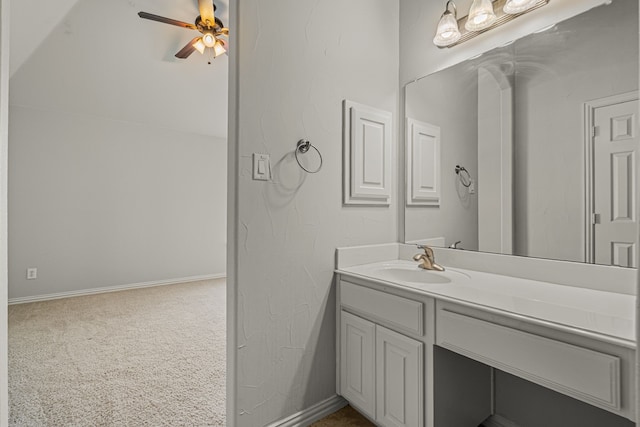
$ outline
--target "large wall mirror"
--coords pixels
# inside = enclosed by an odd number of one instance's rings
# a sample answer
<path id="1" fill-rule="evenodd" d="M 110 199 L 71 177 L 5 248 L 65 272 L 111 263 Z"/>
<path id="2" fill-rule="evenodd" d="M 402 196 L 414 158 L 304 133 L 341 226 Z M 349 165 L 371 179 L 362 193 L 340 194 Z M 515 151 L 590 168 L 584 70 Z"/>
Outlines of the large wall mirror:
<path id="1" fill-rule="evenodd" d="M 638 97 L 638 0 L 615 0 L 475 58 L 417 80 L 406 86 L 407 202 L 405 209 L 405 241 L 410 242 L 436 242 L 448 246 L 458 241 L 463 249 L 572 261 L 635 267 L 638 230 L 635 187 L 639 150 Z M 426 189 L 438 195 L 437 199 L 420 199 L 420 191 Z"/>

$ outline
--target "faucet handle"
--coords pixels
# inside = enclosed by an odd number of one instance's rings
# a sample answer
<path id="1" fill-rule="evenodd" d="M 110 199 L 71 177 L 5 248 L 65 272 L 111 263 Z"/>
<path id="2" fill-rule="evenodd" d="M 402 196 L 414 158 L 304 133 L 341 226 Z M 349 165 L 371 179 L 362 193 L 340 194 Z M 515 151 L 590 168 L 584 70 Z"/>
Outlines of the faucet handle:
<path id="1" fill-rule="evenodd" d="M 460 241 L 457 241 L 449 246 L 449 248 L 454 249 L 458 249 L 458 245 L 463 242 L 459 240 Z"/>
<path id="2" fill-rule="evenodd" d="M 417 254 L 412 258 L 416 261 L 421 261 L 419 267 L 427 270 L 444 271 L 444 267 L 441 266 L 435 262 L 435 257 L 433 249 L 429 246 L 425 245 L 417 245 L 419 249 L 423 249 L 425 253 L 423 254 Z"/>
<path id="3" fill-rule="evenodd" d="M 417 245 L 418 249 L 420 249 L 424 250 L 426 256 L 430 258 L 432 261 L 434 258 L 434 254 L 433 250 L 430 246 L 426 245 Z"/>

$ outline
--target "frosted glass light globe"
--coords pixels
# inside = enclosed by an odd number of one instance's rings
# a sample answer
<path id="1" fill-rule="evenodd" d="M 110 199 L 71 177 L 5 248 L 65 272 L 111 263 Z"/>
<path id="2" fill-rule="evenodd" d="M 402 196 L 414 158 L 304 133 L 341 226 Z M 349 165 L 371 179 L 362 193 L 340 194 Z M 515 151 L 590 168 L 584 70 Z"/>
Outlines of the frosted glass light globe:
<path id="1" fill-rule="evenodd" d="M 438 24 L 437 30 L 433 42 L 436 46 L 445 47 L 455 43 L 459 40 L 461 36 L 455 16 L 450 11 L 445 11 Z"/>
<path id="2" fill-rule="evenodd" d="M 537 2 L 537 0 L 508 0 L 503 7 L 504 13 L 509 14 L 518 14 L 523 12 L 533 7 Z"/>
<path id="3" fill-rule="evenodd" d="M 465 27 L 468 31 L 479 31 L 490 27 L 497 19 L 493 9 L 493 5 L 491 0 L 474 0 L 471 6 Z"/>

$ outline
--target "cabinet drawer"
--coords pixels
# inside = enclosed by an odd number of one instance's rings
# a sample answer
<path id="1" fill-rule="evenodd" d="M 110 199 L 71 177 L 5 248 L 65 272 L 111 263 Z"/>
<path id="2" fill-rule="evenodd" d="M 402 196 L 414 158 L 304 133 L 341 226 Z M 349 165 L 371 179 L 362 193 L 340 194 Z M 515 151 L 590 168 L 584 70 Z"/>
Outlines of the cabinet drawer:
<path id="1" fill-rule="evenodd" d="M 486 364 L 583 401 L 610 410 L 619 410 L 621 406 L 620 359 L 617 357 L 495 324 L 445 310 L 439 310 L 436 319 L 436 344 Z"/>
<path id="2" fill-rule="evenodd" d="M 340 302 L 342 306 L 363 314 L 381 323 L 385 323 L 398 329 L 419 335 L 423 335 L 424 313 L 423 303 L 350 283 L 341 280 L 340 285 Z"/>

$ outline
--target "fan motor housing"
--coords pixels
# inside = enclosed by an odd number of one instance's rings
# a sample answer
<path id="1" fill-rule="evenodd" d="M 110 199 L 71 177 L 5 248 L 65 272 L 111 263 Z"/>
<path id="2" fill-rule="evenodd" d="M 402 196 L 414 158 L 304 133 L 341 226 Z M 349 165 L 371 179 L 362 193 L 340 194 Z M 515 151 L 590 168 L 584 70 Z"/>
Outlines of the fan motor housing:
<path id="1" fill-rule="evenodd" d="M 199 15 L 196 19 L 195 24 L 198 30 L 202 33 L 209 32 L 212 30 L 216 32 L 216 33 L 220 31 L 225 26 L 219 18 L 215 17 L 215 21 L 214 26 L 207 26 L 205 22 L 202 19 Z"/>

